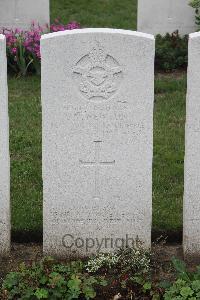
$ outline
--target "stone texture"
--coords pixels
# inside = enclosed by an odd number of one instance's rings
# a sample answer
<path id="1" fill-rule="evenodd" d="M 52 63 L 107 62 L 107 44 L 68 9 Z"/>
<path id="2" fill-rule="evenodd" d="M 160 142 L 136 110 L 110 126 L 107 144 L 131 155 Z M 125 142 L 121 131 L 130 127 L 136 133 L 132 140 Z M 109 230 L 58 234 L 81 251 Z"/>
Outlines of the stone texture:
<path id="1" fill-rule="evenodd" d="M 33 0 L 35 1 L 29 0 L 0 0 L 0 27 L 13 28 L 29 29 L 31 25 L 32 21 L 34 21 L 42 26 L 49 23 L 50 14 L 49 9 L 49 0 Z"/>
<path id="2" fill-rule="evenodd" d="M 199 102 L 200 94 L 200 33 L 195 33 L 190 35 L 189 42 L 188 82 L 187 101 L 186 134 L 185 157 L 185 179 L 184 186 L 185 190 L 184 195 L 184 250 L 186 256 L 200 256 L 200 200 L 199 202 L 200 195 L 200 100 Z"/>
<path id="3" fill-rule="evenodd" d="M 10 247 L 10 171 L 9 148 L 9 137 L 8 104 L 7 79 L 7 73 L 6 50 L 6 41 L 4 36 L 0 34 L 0 167 L 0 227 L 0 256 L 8 254 Z"/>
<path id="4" fill-rule="evenodd" d="M 188 5 L 189 0 L 138 0 L 138 31 L 145 32 L 153 34 L 159 34 L 164 35 L 168 32 L 171 33 L 178 29 L 181 35 L 187 34 L 196 31 L 195 20 L 195 13 L 193 8 Z"/>
<path id="5" fill-rule="evenodd" d="M 153 116 L 154 88 L 154 38 L 150 35 L 129 31 L 109 29 L 83 29 L 50 34 L 42 37 L 41 45 L 42 59 L 42 99 L 43 121 L 43 172 L 44 194 L 44 253 L 59 256 L 78 255 L 82 256 L 101 251 L 108 251 L 127 245 L 132 246 L 132 242 L 138 239 L 143 242 L 145 247 L 151 246 L 152 188 Z"/>

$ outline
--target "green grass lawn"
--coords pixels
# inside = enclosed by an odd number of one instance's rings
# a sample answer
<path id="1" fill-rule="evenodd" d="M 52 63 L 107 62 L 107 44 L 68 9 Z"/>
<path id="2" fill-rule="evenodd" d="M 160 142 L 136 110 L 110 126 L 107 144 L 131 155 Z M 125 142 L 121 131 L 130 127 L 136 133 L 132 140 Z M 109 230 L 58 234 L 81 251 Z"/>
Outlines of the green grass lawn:
<path id="1" fill-rule="evenodd" d="M 31 230 L 36 231 L 41 230 L 42 226 L 42 187 L 41 164 L 41 114 L 40 91 L 40 77 L 30 77 L 25 79 L 20 78 L 18 79 L 13 78 L 9 80 L 9 101 L 10 123 L 10 140 L 11 162 L 11 186 L 12 228 L 15 231 Z"/>
<path id="2" fill-rule="evenodd" d="M 186 84 L 186 75 L 181 76 L 181 78 L 177 79 L 170 75 L 163 78 L 163 76 L 157 78 L 155 82 L 155 94 L 154 129 L 154 153 L 153 176 L 153 227 L 157 229 L 172 230 L 177 230 L 182 228 L 182 210 L 183 188 L 184 153 L 184 138 L 185 116 L 185 106 Z"/>
<path id="3" fill-rule="evenodd" d="M 37 232 L 42 232 L 42 187 L 41 164 L 41 115 L 40 92 L 40 78 L 34 76 L 25 78 L 9 78 L 10 137 L 11 159 L 11 189 L 12 211 L 12 228 L 14 232 L 22 233 L 26 231 Z M 182 226 L 183 171 L 184 147 L 185 98 L 186 88 L 186 77 L 184 74 L 177 79 L 170 75 L 156 77 L 155 93 L 154 138 L 154 157 L 153 180 L 153 228 L 163 230 L 179 230 Z M 79 22 L 85 27 L 112 27 L 128 29 L 136 29 L 136 0 L 51 0 L 51 20 L 59 16 L 64 22 L 75 20 Z"/>
<path id="4" fill-rule="evenodd" d="M 74 20 L 80 23 L 82 27 L 104 27 L 117 28 L 130 29 L 135 30 L 137 21 L 137 0 L 51 0 L 51 18 L 52 22 L 56 18 L 60 17 L 63 22 L 73 21 Z"/>

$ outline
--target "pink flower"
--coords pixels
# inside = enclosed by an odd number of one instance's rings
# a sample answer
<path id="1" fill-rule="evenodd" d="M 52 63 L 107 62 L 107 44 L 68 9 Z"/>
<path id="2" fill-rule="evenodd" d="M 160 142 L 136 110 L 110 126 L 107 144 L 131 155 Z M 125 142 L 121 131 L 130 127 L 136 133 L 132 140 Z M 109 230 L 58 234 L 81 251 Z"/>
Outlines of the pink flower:
<path id="1" fill-rule="evenodd" d="M 32 65 L 36 64 L 38 70 L 38 63 L 41 59 L 40 48 L 40 40 L 42 35 L 51 32 L 55 32 L 80 28 L 80 24 L 74 21 L 64 25 L 58 17 L 54 22 L 54 23 L 49 26 L 48 24 L 41 26 L 33 21 L 30 30 L 21 30 L 20 28 L 12 29 L 4 28 L 0 28 L 0 32 L 6 36 L 8 56 L 11 65 L 13 64 L 16 69 L 24 65 L 24 60 L 28 64 L 32 61 Z M 21 64 L 21 59 L 23 59 L 23 64 Z"/>
<path id="2" fill-rule="evenodd" d="M 72 22 L 71 22 L 67 25 L 67 29 L 69 30 L 78 29 L 80 28 L 80 24 L 74 21 Z"/>
<path id="3" fill-rule="evenodd" d="M 12 48 L 12 50 L 11 50 L 14 55 L 18 54 L 17 53 L 17 48 L 15 47 L 16 48 Z"/>

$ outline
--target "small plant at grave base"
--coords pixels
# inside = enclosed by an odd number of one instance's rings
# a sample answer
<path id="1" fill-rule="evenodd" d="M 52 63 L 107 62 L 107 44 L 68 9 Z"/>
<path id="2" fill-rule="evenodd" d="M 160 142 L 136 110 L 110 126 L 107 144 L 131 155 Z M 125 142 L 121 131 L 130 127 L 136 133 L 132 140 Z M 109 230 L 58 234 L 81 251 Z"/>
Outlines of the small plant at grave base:
<path id="1" fill-rule="evenodd" d="M 170 286 L 166 289 L 166 291 L 164 295 L 164 300 L 199 300 L 200 298 L 200 266 L 198 267 L 197 268 L 196 272 L 188 272 L 185 263 L 177 259 L 173 258 L 172 262 L 177 272 L 177 279 L 174 283 L 170 284 L 169 283 L 166 285 Z"/>
<path id="2" fill-rule="evenodd" d="M 191 0 L 189 4 L 189 5 L 195 9 L 195 14 L 196 14 L 195 16 L 196 22 L 195 22 L 198 27 L 198 30 L 200 30 L 200 0 Z"/>
<path id="3" fill-rule="evenodd" d="M 67 30 L 71 30 L 76 29 L 81 27 L 77 22 L 72 22 L 65 25 L 61 23 L 57 18 L 54 23 L 49 26 L 48 25 L 42 26 L 32 23 L 30 30 L 24 31 L 25 30 L 16 29 L 14 30 L 6 28 L 1 28 L 0 32 L 6 36 L 7 44 L 8 69 L 13 72 L 25 76 L 28 71 L 32 73 L 40 74 L 40 68 L 41 70 L 40 62 L 41 58 L 40 51 L 40 40 L 42 35 L 50 32 L 54 32 Z"/>
<path id="4" fill-rule="evenodd" d="M 96 256 L 90 259 L 89 260 L 86 265 L 86 269 L 88 272 L 89 273 L 93 273 L 97 272 L 103 268 L 107 269 L 111 269 L 115 267 L 117 264 L 119 260 L 119 256 L 118 255 L 114 253 L 115 254 L 109 253 L 101 253 Z"/>
<path id="5" fill-rule="evenodd" d="M 165 36 L 157 35 L 156 38 L 156 47 L 155 62 L 155 66 L 157 70 L 166 71 L 174 71 L 172 70 L 183 68 L 181 69 L 186 69 L 187 65 L 188 57 L 188 36 L 181 37 L 178 32 L 177 30 L 176 32 L 175 32 L 171 34 L 167 33 Z"/>
<path id="6" fill-rule="evenodd" d="M 151 267 L 151 256 L 150 252 L 144 249 L 140 246 L 136 248 L 130 248 L 128 247 L 124 249 L 121 249 L 114 253 L 100 253 L 97 255 L 89 259 L 86 265 L 86 270 L 90 273 L 94 273 L 102 270 L 102 268 L 104 272 L 107 272 L 113 268 L 121 269 L 120 270 L 120 272 L 125 272 L 130 271 L 134 273 L 140 272 L 145 273 L 149 272 Z"/>
<path id="7" fill-rule="evenodd" d="M 111 253 L 105 254 L 106 253 L 101 253 L 92 258 L 88 260 L 85 267 L 88 272 L 96 275 L 98 274 L 105 275 L 108 282 L 108 289 L 116 293 L 120 292 L 121 296 L 122 295 L 129 297 L 125 299 L 151 299 L 156 300 L 160 299 L 161 291 L 156 285 L 152 283 L 151 276 L 151 272 L 152 268 L 151 263 L 151 256 L 150 252 L 140 247 L 136 248 L 128 248 L 120 250 L 112 254 Z"/>
<path id="8" fill-rule="evenodd" d="M 96 298 L 96 291 L 97 287 L 104 286 L 107 284 L 105 280 L 102 276 L 92 276 L 83 271 L 83 263 L 80 261 L 73 262 L 66 264 L 59 264 L 50 258 L 46 258 L 39 263 L 28 267 L 22 264 L 18 272 L 12 272 L 7 275 L 3 283 L 1 291 L 0 299 L 5 300 L 24 299 L 28 300 L 37 299 L 48 299 L 52 300 L 61 299 L 65 300 L 76 299 L 85 299 L 87 300 Z"/>

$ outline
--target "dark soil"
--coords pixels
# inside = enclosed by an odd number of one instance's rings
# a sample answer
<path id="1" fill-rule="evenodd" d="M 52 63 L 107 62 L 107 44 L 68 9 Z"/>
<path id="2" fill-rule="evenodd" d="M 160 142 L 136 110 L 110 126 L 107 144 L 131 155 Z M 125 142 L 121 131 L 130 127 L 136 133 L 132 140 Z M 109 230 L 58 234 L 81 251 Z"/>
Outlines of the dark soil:
<path id="1" fill-rule="evenodd" d="M 42 245 L 36 244 L 12 244 L 10 256 L 6 258 L 0 258 L 0 280 L 2 280 L 7 273 L 11 271 L 16 271 L 21 263 L 24 262 L 27 264 L 40 260 L 42 257 Z"/>

